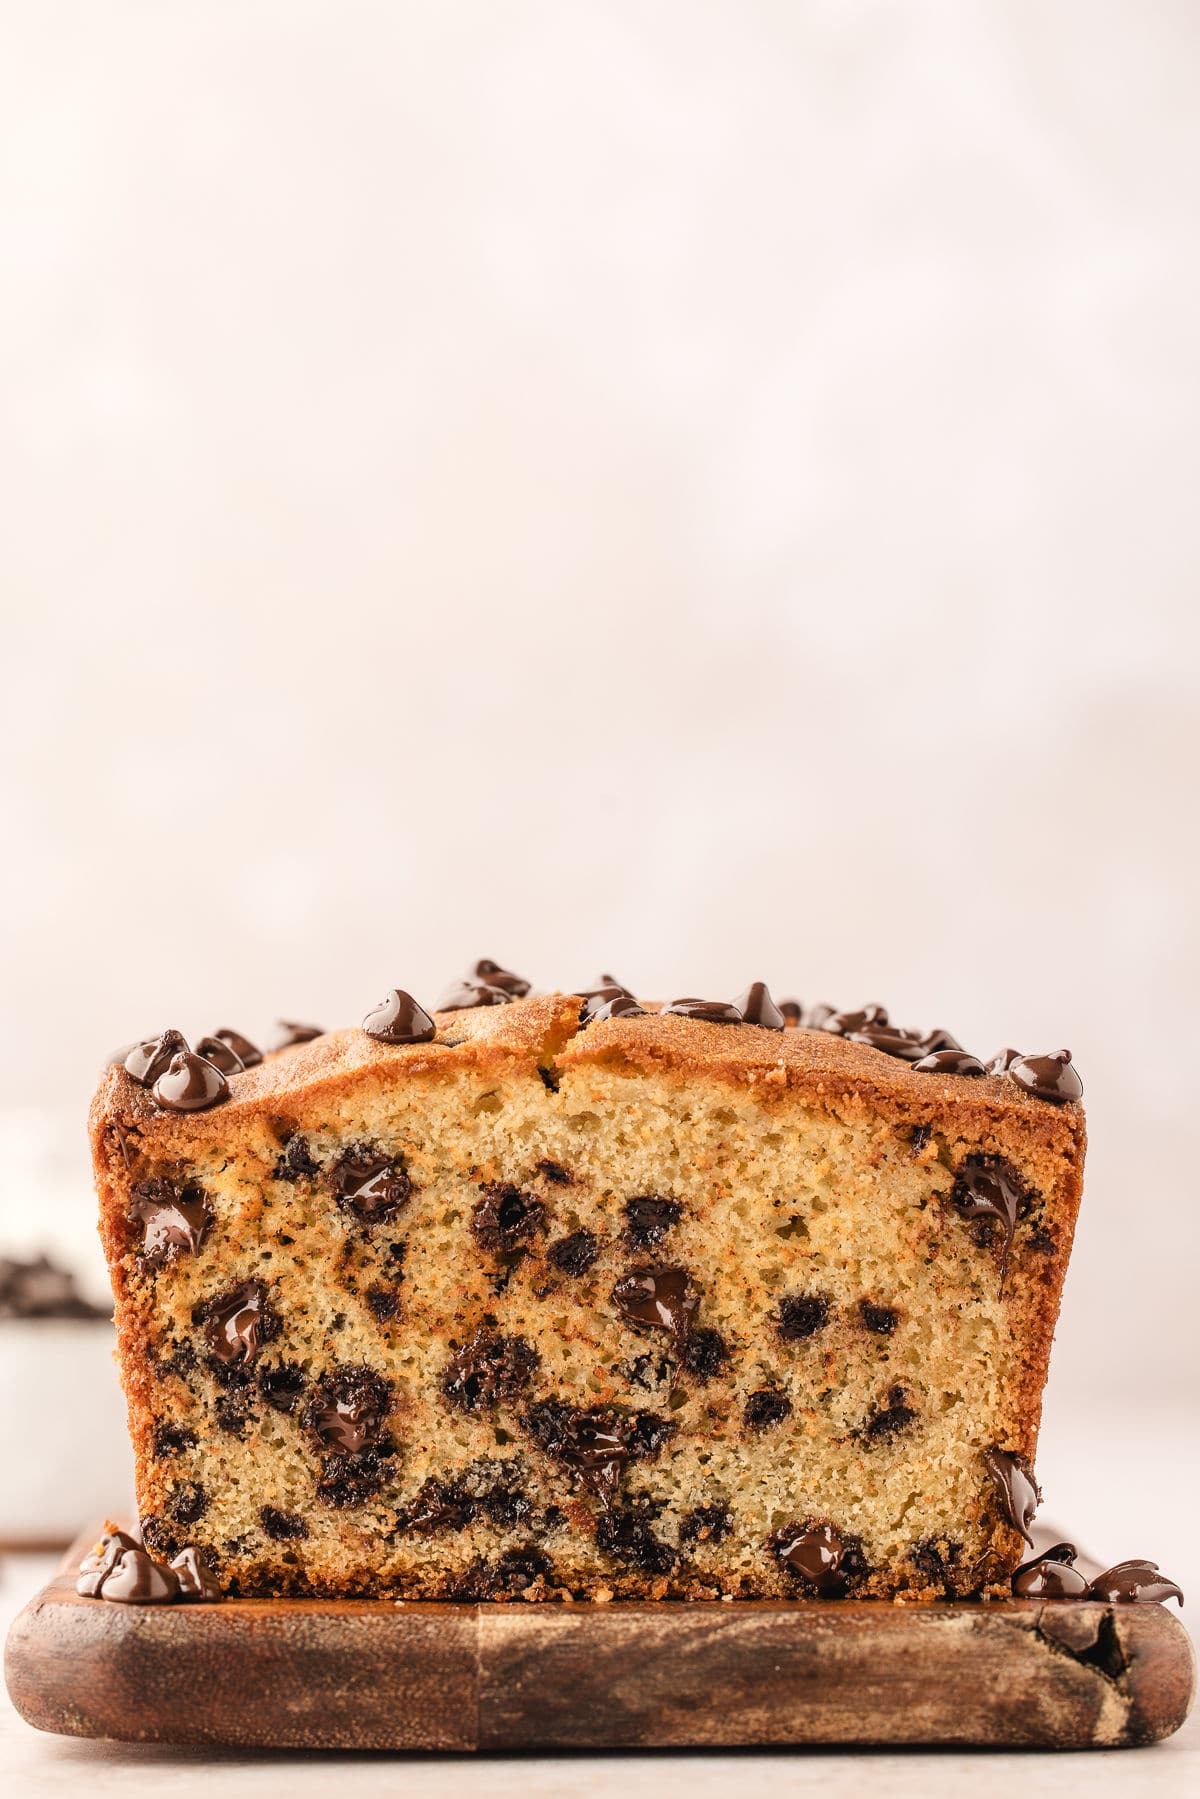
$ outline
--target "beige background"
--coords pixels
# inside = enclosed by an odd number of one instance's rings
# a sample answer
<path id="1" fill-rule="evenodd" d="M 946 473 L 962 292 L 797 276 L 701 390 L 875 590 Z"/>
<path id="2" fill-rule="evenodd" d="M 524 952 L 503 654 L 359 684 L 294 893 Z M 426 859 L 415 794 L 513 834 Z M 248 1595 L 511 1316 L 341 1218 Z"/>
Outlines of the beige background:
<path id="1" fill-rule="evenodd" d="M 495 954 L 550 986 L 612 968 L 644 992 L 731 993 L 756 976 L 810 1000 L 885 1000 L 902 1022 L 949 1025 L 974 1049 L 1073 1047 L 1087 1087 L 1092 1139 L 1085 1217 L 1056 1356 L 1058 1414 L 1192 1389 L 1196 1371 L 1197 808 L 1200 10 L 1182 0 L 776 3 L 182 4 L 0 6 L 0 554 L 3 558 L 5 842 L 0 1234 L 7 1245 L 64 1239 L 96 1271 L 80 1122 L 97 1065 L 113 1044 L 165 1023 L 264 1031 L 277 1013 L 350 1023 L 391 983 L 431 1000 L 470 957 Z"/>

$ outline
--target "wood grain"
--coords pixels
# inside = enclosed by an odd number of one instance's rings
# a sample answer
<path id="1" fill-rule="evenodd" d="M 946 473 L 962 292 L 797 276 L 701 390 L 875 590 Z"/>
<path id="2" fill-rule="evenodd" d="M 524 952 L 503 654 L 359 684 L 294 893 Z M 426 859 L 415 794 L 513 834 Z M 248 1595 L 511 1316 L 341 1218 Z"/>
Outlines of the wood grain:
<path id="1" fill-rule="evenodd" d="M 6 1677 L 17 1711 L 39 1729 L 77 1736 L 169 1743 L 323 1749 L 438 1750 L 850 1744 L 936 1744 L 989 1747 L 1096 1748 L 1150 1744 L 1178 1730 L 1192 1703 L 1196 1670 L 1190 1642 L 1179 1620 L 1162 1606 L 1038 1603 L 903 1605 L 869 1602 L 465 1606 L 379 1601 L 233 1600 L 216 1607 L 130 1607 L 82 1599 L 73 1592 L 76 1549 L 65 1571 L 30 1603 L 14 1623 L 6 1647 Z"/>

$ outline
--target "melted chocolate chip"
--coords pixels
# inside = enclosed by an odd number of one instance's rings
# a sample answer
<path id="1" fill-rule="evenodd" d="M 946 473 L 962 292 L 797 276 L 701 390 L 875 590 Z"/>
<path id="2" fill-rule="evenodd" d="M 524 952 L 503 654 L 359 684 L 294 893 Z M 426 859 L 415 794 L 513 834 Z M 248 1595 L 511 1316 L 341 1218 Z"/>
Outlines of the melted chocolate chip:
<path id="1" fill-rule="evenodd" d="M 196 1046 L 196 1053 L 215 1067 L 225 1076 L 231 1076 L 244 1071 L 245 1066 L 231 1046 L 214 1036 L 207 1036 L 199 1040 Z"/>
<path id="2" fill-rule="evenodd" d="M 774 1030 L 784 1030 L 786 1021 L 784 1011 L 774 1001 L 766 985 L 761 982 L 754 982 L 733 1002 L 733 1006 L 741 1015 L 743 1022 Z"/>
<path id="3" fill-rule="evenodd" d="M 366 1035 L 376 1041 L 393 1046 L 412 1045 L 431 1041 L 436 1035 L 436 1026 L 431 1016 L 404 990 L 390 990 L 362 1021 L 362 1028 Z"/>
<path id="4" fill-rule="evenodd" d="M 372 1314 L 379 1323 L 385 1324 L 396 1317 L 400 1302 L 400 1294 L 394 1289 L 378 1284 L 368 1287 L 365 1296 L 367 1305 Z"/>
<path id="5" fill-rule="evenodd" d="M 619 1416 L 607 1408 L 578 1410 L 555 1400 L 547 1400 L 530 1407 L 523 1420 L 525 1427 L 546 1452 L 573 1472 L 584 1486 L 595 1494 L 602 1507 L 610 1506 L 618 1490 L 623 1472 L 631 1457 L 626 1433 Z"/>
<path id="6" fill-rule="evenodd" d="M 999 1156 L 969 1155 L 958 1171 L 951 1194 L 951 1204 L 965 1220 L 994 1220 L 1001 1232 L 1000 1287 L 1002 1292 L 1017 1221 L 1029 1198 L 1022 1176 L 1012 1163 Z"/>
<path id="7" fill-rule="evenodd" d="M 370 1146 L 358 1146 L 347 1151 L 333 1167 L 333 1186 L 339 1207 L 350 1214 L 367 1229 L 392 1219 L 407 1202 L 414 1190 L 402 1158 L 371 1151 Z"/>
<path id="8" fill-rule="evenodd" d="M 551 1243 L 547 1250 L 547 1259 L 564 1274 L 577 1278 L 583 1275 L 594 1263 L 599 1252 L 597 1240 L 593 1233 L 587 1230 L 581 1230 Z"/>
<path id="9" fill-rule="evenodd" d="M 125 1553 L 140 1550 L 141 1546 L 134 1538 L 118 1529 L 104 1534 L 94 1548 L 79 1565 L 79 1577 L 76 1583 L 76 1592 L 82 1597 L 98 1597 L 104 1580 L 113 1570 L 119 1558 Z"/>
<path id="10" fill-rule="evenodd" d="M 267 1290 L 263 1283 L 253 1279 L 206 1302 L 193 1314 L 193 1321 L 205 1323 L 205 1335 L 211 1353 L 220 1365 L 252 1364 L 264 1344 L 279 1333 L 279 1320 L 268 1304 Z"/>
<path id="11" fill-rule="evenodd" d="M 142 1548 L 134 1547 L 120 1553 L 100 1584 L 99 1596 L 108 1601 L 132 1604 L 156 1604 L 169 1603 L 178 1597 L 179 1581 L 170 1568 L 156 1562 Z"/>
<path id="12" fill-rule="evenodd" d="M 278 1180 L 285 1180 L 294 1183 L 315 1177 L 320 1171 L 320 1166 L 314 1157 L 308 1140 L 301 1133 L 294 1133 L 285 1139 L 282 1153 L 275 1163 L 272 1176 Z"/>
<path id="13" fill-rule="evenodd" d="M 821 1294 L 786 1295 L 780 1302 L 776 1316 L 776 1331 L 784 1341 L 801 1341 L 816 1335 L 826 1324 L 829 1313 L 829 1300 Z"/>
<path id="14" fill-rule="evenodd" d="M 585 1001 L 599 998 L 604 999 L 622 995 L 630 998 L 634 997 L 632 990 L 615 976 L 601 973 L 591 985 L 568 990 Z"/>
<path id="15" fill-rule="evenodd" d="M 527 997 L 531 990 L 531 982 L 489 959 L 481 959 L 475 963 L 469 972 L 468 978 L 481 981 L 507 992 L 514 998 Z"/>
<path id="16" fill-rule="evenodd" d="M 1020 1052 L 1011 1048 L 1003 1048 L 997 1052 L 986 1065 L 986 1072 L 993 1074 L 1002 1074 L 1007 1072 L 1016 1061 L 1020 1059 Z"/>
<path id="17" fill-rule="evenodd" d="M 190 1544 L 184 1547 L 171 1561 L 169 1565 L 178 1582 L 178 1598 L 185 1602 L 217 1603 L 223 1601 L 224 1595 L 217 1579 L 203 1552 Z"/>
<path id="18" fill-rule="evenodd" d="M 145 1087 L 151 1086 L 167 1068 L 176 1054 L 187 1051 L 188 1045 L 180 1032 L 168 1029 L 152 1039 L 144 1040 L 133 1046 L 126 1054 L 123 1065 L 127 1074 L 138 1084 Z"/>
<path id="19" fill-rule="evenodd" d="M 898 1322 L 899 1314 L 895 1308 L 879 1305 L 867 1299 L 859 1301 L 859 1313 L 864 1328 L 876 1334 L 887 1336 L 893 1335 Z"/>
<path id="20" fill-rule="evenodd" d="M 344 1457 L 354 1457 L 364 1450 L 378 1446 L 385 1436 L 387 1419 L 391 1408 L 392 1389 L 389 1381 L 362 1364 L 335 1368 L 321 1379 L 314 1389 L 305 1411 L 304 1424 L 319 1445 Z"/>
<path id="21" fill-rule="evenodd" d="M 461 1530 L 475 1518 L 478 1506 L 477 1500 L 462 1481 L 444 1482 L 435 1477 L 429 1477 L 410 1503 L 400 1509 L 396 1528 L 401 1534 L 432 1535 L 443 1530 Z"/>
<path id="22" fill-rule="evenodd" d="M 778 1008 L 783 1018 L 785 1027 L 793 1028 L 800 1026 L 803 1015 L 803 1009 L 799 1001 L 791 999 L 784 999 L 778 1002 Z"/>
<path id="23" fill-rule="evenodd" d="M 194 1431 L 184 1427 L 169 1425 L 159 1425 L 154 1433 L 154 1455 L 159 1458 L 175 1457 L 196 1446 L 197 1439 Z"/>
<path id="24" fill-rule="evenodd" d="M 818 1027 L 830 1033 L 845 1036 L 862 1031 L 869 1027 L 885 1027 L 890 1023 L 887 1008 L 877 1005 L 868 1005 L 856 1011 L 827 1012 Z M 812 1024 L 811 1013 L 808 1022 Z"/>
<path id="25" fill-rule="evenodd" d="M 310 1042 L 325 1034 L 323 1027 L 290 1020 L 277 1020 L 278 1032 L 269 1048 L 275 1052 Z"/>
<path id="26" fill-rule="evenodd" d="M 507 1004 L 511 1003 L 515 995 L 503 987 L 483 980 L 468 977 L 452 986 L 443 997 L 436 1009 L 442 1011 L 469 1009 Z"/>
<path id="27" fill-rule="evenodd" d="M 555 1185 L 573 1185 L 574 1177 L 570 1171 L 554 1161 L 543 1159 L 536 1164 L 537 1170 L 546 1180 Z"/>
<path id="28" fill-rule="evenodd" d="M 747 1398 L 743 1415 L 747 1428 L 756 1431 L 765 1431 L 783 1422 L 792 1412 L 792 1404 L 787 1395 L 778 1389 L 769 1387 L 755 1390 Z"/>
<path id="29" fill-rule="evenodd" d="M 632 1198 L 625 1203 L 623 1210 L 627 1223 L 626 1237 L 632 1247 L 642 1250 L 656 1246 L 680 1220 L 684 1209 L 679 1202 L 661 1195 L 645 1195 Z"/>
<path id="30" fill-rule="evenodd" d="M 1007 1073 L 1023 1090 L 1038 1098 L 1058 1104 L 1077 1101 L 1082 1097 L 1083 1087 L 1068 1050 L 1063 1049 L 1046 1055 L 1020 1056 L 1009 1065 Z"/>
<path id="31" fill-rule="evenodd" d="M 945 1597 L 956 1597 L 964 1584 L 964 1573 L 959 1567 L 962 1554 L 962 1544 L 951 1540 L 926 1538 L 915 1544 L 910 1553 L 912 1564 L 930 1584 L 940 1587 Z"/>
<path id="32" fill-rule="evenodd" d="M 770 1546 L 777 1559 L 809 1589 L 823 1598 L 842 1597 L 855 1577 L 863 1571 L 860 1551 L 854 1539 L 846 1539 L 828 1522 L 814 1521 L 805 1525 L 792 1525 L 776 1533 L 770 1541 Z"/>
<path id="33" fill-rule="evenodd" d="M 997 1492 L 1003 1516 L 1010 1525 L 1032 1545 L 1032 1539 L 1029 1527 L 1036 1512 L 1041 1496 L 1032 1472 L 1024 1460 L 1011 1452 L 995 1447 L 983 1450 L 984 1464 Z"/>
<path id="34" fill-rule="evenodd" d="M 726 1340 L 716 1329 L 701 1328 L 690 1331 L 682 1357 L 682 1367 L 686 1373 L 702 1383 L 713 1379 L 730 1366 L 731 1356 Z"/>
<path id="35" fill-rule="evenodd" d="M 1133 1559 L 1116 1564 L 1097 1577 L 1090 1585 L 1088 1597 L 1112 1603 L 1160 1603 L 1174 1597 L 1182 1607 L 1184 1599 L 1182 1591 L 1175 1582 L 1160 1574 L 1157 1563 L 1142 1559 Z"/>
<path id="36" fill-rule="evenodd" d="M 888 1055 L 911 1062 L 923 1059 L 927 1053 L 924 1039 L 915 1034 L 888 1027 L 868 1025 L 857 1031 L 845 1033 L 849 1041 L 870 1047 Z"/>
<path id="37" fill-rule="evenodd" d="M 672 999 L 662 1007 L 660 1015 L 675 1015 L 706 1022 L 725 1024 L 737 1024 L 743 1022 L 741 1013 L 736 1006 L 728 1002 L 710 1001 L 692 997 Z"/>
<path id="38" fill-rule="evenodd" d="M 676 1553 L 649 1528 L 653 1510 L 644 1506 L 611 1507 L 597 1522 L 596 1541 L 599 1548 L 614 1559 L 634 1566 L 646 1574 L 657 1576 L 671 1574 L 676 1564 Z"/>
<path id="39" fill-rule="evenodd" d="M 986 1072 L 982 1063 L 976 1058 L 961 1050 L 943 1049 L 926 1054 L 913 1064 L 914 1072 L 919 1072 L 970 1077 L 980 1077 Z"/>
<path id="40" fill-rule="evenodd" d="M 535 1587 L 544 1587 L 552 1578 L 553 1568 L 549 1558 L 532 1543 L 522 1548 L 506 1551 L 492 1566 L 480 1565 L 468 1571 L 461 1584 L 458 1595 L 462 1600 L 483 1601 L 517 1597 Z"/>
<path id="41" fill-rule="evenodd" d="M 451 1404 L 466 1413 L 475 1413 L 511 1401 L 526 1387 L 540 1363 L 538 1352 L 521 1337 L 490 1332 L 481 1327 L 467 1344 L 452 1357 L 443 1376 L 442 1391 Z"/>
<path id="42" fill-rule="evenodd" d="M 266 1403 L 274 1410 L 286 1415 L 293 1414 L 306 1386 L 306 1378 L 303 1370 L 297 1365 L 281 1363 L 274 1367 L 262 1369 L 258 1376 L 259 1389 Z"/>
<path id="43" fill-rule="evenodd" d="M 640 1268 L 632 1270 L 618 1281 L 612 1290 L 611 1299 L 623 1320 L 636 1328 L 662 1329 L 670 1333 L 678 1355 L 683 1354 L 699 1302 L 699 1294 L 687 1270 L 680 1267 Z"/>
<path id="44" fill-rule="evenodd" d="M 178 1191 L 164 1180 L 154 1179 L 134 1184 L 128 1216 L 143 1227 L 142 1261 L 147 1268 L 156 1268 L 172 1262 L 183 1253 L 194 1254 L 205 1240 L 214 1222 L 213 1208 L 208 1196 L 200 1186 L 191 1184 Z"/>
<path id="45" fill-rule="evenodd" d="M 260 1522 L 265 1533 L 272 1541 L 305 1540 L 309 1535 L 309 1528 L 305 1519 L 296 1513 L 278 1509 L 264 1504 L 259 1513 Z"/>
<path id="46" fill-rule="evenodd" d="M 540 1200 L 512 1185 L 486 1186 L 483 1197 L 472 1210 L 471 1228 L 478 1242 L 488 1251 L 508 1253 L 527 1243 L 545 1228 L 546 1209 Z"/>
<path id="47" fill-rule="evenodd" d="M 242 1034 L 228 1027 L 222 1027 L 212 1034 L 213 1038 L 227 1046 L 239 1060 L 243 1070 L 259 1065 L 263 1059 L 262 1051 L 250 1040 Z"/>
<path id="48" fill-rule="evenodd" d="M 162 1109 L 173 1112 L 190 1113 L 208 1109 L 229 1097 L 229 1088 L 225 1076 L 210 1062 L 190 1051 L 181 1051 L 173 1057 L 165 1071 L 158 1076 L 152 1088 L 152 1097 Z"/>
<path id="49" fill-rule="evenodd" d="M 733 1520 L 729 1508 L 721 1504 L 694 1508 L 682 1518 L 679 1530 L 680 1545 L 708 1542 L 719 1543 L 727 1539 L 731 1532 Z"/>
<path id="50" fill-rule="evenodd" d="M 1050 1600 L 1078 1600 L 1088 1596 L 1089 1581 L 1074 1564 L 1077 1551 L 1072 1544 L 1059 1543 L 1018 1567 L 1012 1575 L 1011 1586 L 1014 1596 Z"/>
<path id="51" fill-rule="evenodd" d="M 366 1503 L 375 1496 L 393 1471 L 395 1448 L 390 1445 L 372 1446 L 356 1454 L 332 1453 L 324 1459 L 315 1493 L 320 1501 L 336 1509 L 350 1509 Z"/>
<path id="52" fill-rule="evenodd" d="M 172 1491 L 167 1508 L 173 1521 L 186 1527 L 199 1521 L 208 1510 L 209 1500 L 206 1488 L 198 1481 L 185 1481 Z M 143 1522 L 143 1539 L 148 1540 L 145 1522 Z"/>
<path id="53" fill-rule="evenodd" d="M 644 1016 L 645 1012 L 633 996 L 620 990 L 599 993 L 586 999 L 580 1010 L 579 1021 L 580 1026 L 613 1018 Z"/>
<path id="54" fill-rule="evenodd" d="M 890 1389 L 887 1406 L 874 1413 L 856 1434 L 867 1443 L 889 1442 L 914 1423 L 919 1414 L 906 1403 L 906 1389 L 898 1384 Z"/>

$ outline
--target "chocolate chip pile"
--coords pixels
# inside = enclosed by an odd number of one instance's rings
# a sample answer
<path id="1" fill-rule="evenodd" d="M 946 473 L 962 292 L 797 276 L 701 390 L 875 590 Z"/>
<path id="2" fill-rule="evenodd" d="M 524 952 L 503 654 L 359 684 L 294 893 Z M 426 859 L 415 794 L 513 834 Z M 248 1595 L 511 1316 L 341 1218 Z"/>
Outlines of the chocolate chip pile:
<path id="1" fill-rule="evenodd" d="M 99 1598 L 116 1603 L 142 1605 L 182 1602 L 216 1603 L 223 1599 L 223 1592 L 202 1552 L 193 1546 L 185 1546 L 168 1562 L 156 1561 L 135 1538 L 114 1527 L 109 1529 L 80 1564 L 76 1590 L 81 1597 Z"/>
<path id="2" fill-rule="evenodd" d="M 54 1264 L 44 1255 L 34 1260 L 26 1261 L 0 1257 L 0 1320 L 69 1319 L 91 1320 L 108 1319 L 110 1309 L 92 1304 L 79 1293 L 74 1273 Z"/>

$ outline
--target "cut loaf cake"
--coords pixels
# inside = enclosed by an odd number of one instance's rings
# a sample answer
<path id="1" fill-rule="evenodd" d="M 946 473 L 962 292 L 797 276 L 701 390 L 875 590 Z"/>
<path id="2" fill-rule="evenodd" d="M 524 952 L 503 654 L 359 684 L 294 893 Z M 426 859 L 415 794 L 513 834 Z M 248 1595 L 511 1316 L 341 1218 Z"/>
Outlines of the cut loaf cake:
<path id="1" fill-rule="evenodd" d="M 93 1144 L 147 1549 L 163 1557 L 200 1547 L 229 1592 L 484 1598 L 962 1595 L 1006 1591 L 1035 1499 L 1032 1466 L 1049 1349 L 1080 1196 L 1085 1125 L 1069 1060 L 1001 1055 L 986 1073 L 945 1039 L 895 1032 L 877 1010 L 786 1029 L 766 994 L 738 1009 L 692 1002 L 644 1013 L 613 984 L 595 995 L 524 997 L 508 977 L 467 984 L 419 1042 L 423 1012 L 395 995 L 376 1031 L 290 1032 L 290 1046 L 264 1059 L 232 1031 L 204 1041 L 197 1057 L 171 1032 L 108 1069 L 92 1107 Z"/>

